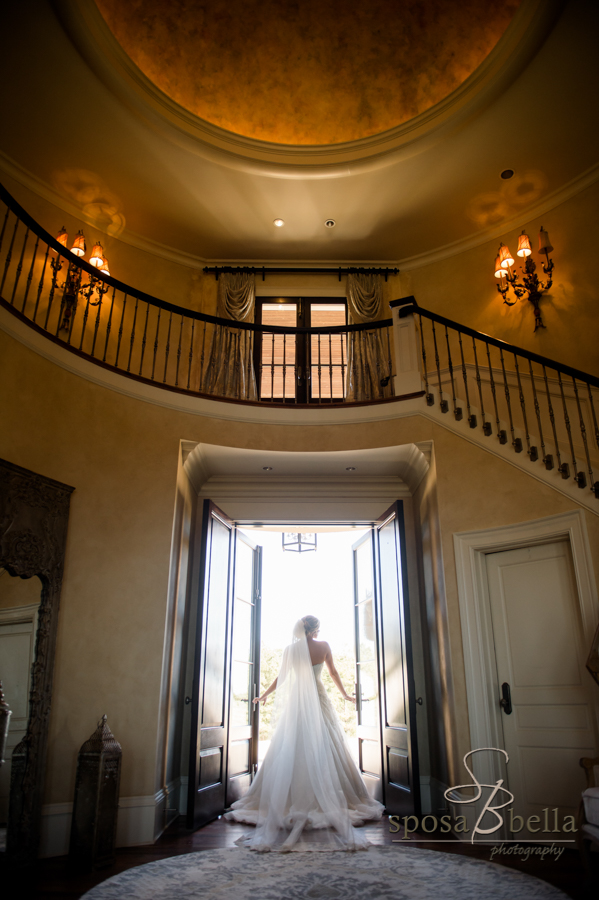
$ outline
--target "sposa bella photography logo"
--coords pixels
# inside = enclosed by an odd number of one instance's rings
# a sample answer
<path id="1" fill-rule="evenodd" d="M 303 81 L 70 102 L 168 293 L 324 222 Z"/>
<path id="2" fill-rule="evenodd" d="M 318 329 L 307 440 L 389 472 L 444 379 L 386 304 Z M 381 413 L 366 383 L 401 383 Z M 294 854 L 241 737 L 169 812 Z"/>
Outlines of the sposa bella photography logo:
<path id="1" fill-rule="evenodd" d="M 502 855 L 523 855 L 527 858 L 532 853 L 540 854 L 542 858 L 555 854 L 558 859 L 564 848 L 555 846 L 555 841 L 570 842 L 575 838 L 556 837 L 562 834 L 571 834 L 577 831 L 574 815 L 565 815 L 560 827 L 559 818 L 559 809 L 546 807 L 542 811 L 542 816 L 532 815 L 525 819 L 514 812 L 513 804 L 516 797 L 503 785 L 503 777 L 492 784 L 480 783 L 467 762 L 476 753 L 489 752 L 504 755 L 506 764 L 510 761 L 507 753 L 504 749 L 488 747 L 469 751 L 463 758 L 464 766 L 473 782 L 451 787 L 444 792 L 445 799 L 456 806 L 466 806 L 482 802 L 482 808 L 472 829 L 470 829 L 465 815 L 455 815 L 453 822 L 450 814 L 443 815 L 439 820 L 433 815 L 426 815 L 420 819 L 414 815 L 403 817 L 392 815 L 389 819 L 391 833 L 398 833 L 403 826 L 403 836 L 395 841 L 411 839 L 410 835 L 419 830 L 427 834 L 469 834 L 471 843 L 475 843 L 478 834 L 484 838 L 476 843 L 495 843 L 496 839 L 484 840 L 486 836 L 494 835 L 505 825 L 511 835 L 519 834 L 526 826 L 528 834 L 539 834 L 539 838 L 534 838 L 532 843 L 547 843 L 551 841 L 551 846 L 542 848 L 520 847 L 518 839 L 503 839 L 501 845 L 492 848 L 491 857 L 498 853 Z M 456 792 L 474 789 L 472 798 L 456 797 Z M 489 793 L 483 797 L 486 788 Z M 543 836 L 551 834 L 551 838 Z"/>

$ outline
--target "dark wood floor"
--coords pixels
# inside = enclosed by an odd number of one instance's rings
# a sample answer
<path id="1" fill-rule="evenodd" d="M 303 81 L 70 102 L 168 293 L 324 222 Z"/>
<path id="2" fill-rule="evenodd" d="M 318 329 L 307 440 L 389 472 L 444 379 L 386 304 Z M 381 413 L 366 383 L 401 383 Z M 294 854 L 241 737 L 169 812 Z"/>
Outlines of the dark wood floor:
<path id="1" fill-rule="evenodd" d="M 29 885 L 25 887 L 22 881 L 6 894 L 2 889 L 2 900 L 76 900 L 93 886 L 110 877 L 130 868 L 164 858 L 199 851 L 232 847 L 236 839 L 248 830 L 248 826 L 232 824 L 219 819 L 195 832 L 188 832 L 178 821 L 173 824 L 154 845 L 119 849 L 114 866 L 92 874 L 77 874 L 69 870 L 66 857 L 41 860 L 36 873 L 32 873 Z M 599 893 L 596 882 L 594 888 L 585 887 L 585 876 L 578 850 L 566 848 L 558 861 L 554 858 L 542 860 L 537 856 L 530 856 L 528 860 L 515 856 L 495 857 L 494 861 L 546 881 L 559 888 L 574 900 L 597 900 Z M 390 834 L 386 817 L 381 822 L 365 826 L 369 842 L 379 846 L 394 846 L 399 854 L 407 844 L 441 852 L 457 853 L 488 861 L 490 857 L 490 847 L 445 841 L 433 844 L 425 842 L 424 835 L 412 834 L 409 841 L 393 842 L 393 838 L 400 838 L 402 834 Z"/>

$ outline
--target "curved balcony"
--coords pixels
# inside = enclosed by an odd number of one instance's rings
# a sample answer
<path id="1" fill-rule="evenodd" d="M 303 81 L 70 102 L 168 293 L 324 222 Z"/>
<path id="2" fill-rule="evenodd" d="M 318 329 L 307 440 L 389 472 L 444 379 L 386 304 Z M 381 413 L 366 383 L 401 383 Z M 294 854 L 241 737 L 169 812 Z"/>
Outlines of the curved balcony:
<path id="1" fill-rule="evenodd" d="M 248 418 L 242 408 L 303 409 L 313 412 L 282 419 L 298 424 L 349 421 L 340 409 L 377 406 L 351 415 L 352 421 L 421 415 L 475 442 L 595 511 L 599 488 L 598 378 L 488 336 L 419 307 L 412 296 L 391 302 L 392 318 L 363 325 L 341 325 L 304 328 L 240 322 L 207 315 L 166 302 L 131 288 L 78 258 L 45 231 L 0 186 L 0 201 L 5 204 L 0 231 L 0 304 L 22 323 L 71 354 L 145 385 L 185 395 L 186 409 L 205 413 L 205 400 L 237 404 L 235 417 Z M 380 404 L 396 404 L 383 412 Z"/>

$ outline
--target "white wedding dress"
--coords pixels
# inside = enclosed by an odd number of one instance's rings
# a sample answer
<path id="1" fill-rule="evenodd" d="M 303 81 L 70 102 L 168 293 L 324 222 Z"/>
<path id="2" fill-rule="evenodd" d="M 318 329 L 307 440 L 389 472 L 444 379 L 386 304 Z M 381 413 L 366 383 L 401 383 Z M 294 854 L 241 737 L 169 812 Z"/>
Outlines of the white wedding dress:
<path id="1" fill-rule="evenodd" d="M 366 837 L 354 828 L 365 821 L 381 817 L 384 807 L 371 797 L 350 753 L 342 726 L 321 680 L 322 664 L 312 665 L 301 620 L 294 629 L 294 641 L 285 651 L 277 684 L 275 710 L 277 717 L 276 729 L 268 752 L 246 795 L 234 803 L 224 818 L 256 825 L 256 830 L 240 839 L 241 844 L 255 850 L 353 850 L 367 848 Z"/>

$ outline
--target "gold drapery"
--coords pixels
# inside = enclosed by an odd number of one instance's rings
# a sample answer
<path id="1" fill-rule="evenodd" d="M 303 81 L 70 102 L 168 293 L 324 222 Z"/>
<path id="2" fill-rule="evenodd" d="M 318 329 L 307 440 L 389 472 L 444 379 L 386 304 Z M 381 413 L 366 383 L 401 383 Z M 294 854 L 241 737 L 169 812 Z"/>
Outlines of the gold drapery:
<path id="1" fill-rule="evenodd" d="M 215 325 L 211 340 L 208 363 L 202 379 L 202 392 L 236 399 L 257 400 L 257 393 L 252 351 L 253 345 L 253 332 L 231 326 Z M 243 273 L 221 273 L 219 280 L 217 307 L 217 316 L 235 321 L 253 322 L 255 306 L 255 280 L 253 274 Z"/>
<path id="2" fill-rule="evenodd" d="M 392 396 L 390 361 L 388 349 L 384 347 L 381 335 L 382 328 L 348 333 L 348 362 L 346 382 L 346 401 L 365 401 L 381 399 Z M 380 275 L 350 273 L 347 277 L 346 295 L 348 304 L 350 324 L 365 324 L 380 319 L 382 307 L 382 279 Z"/>

